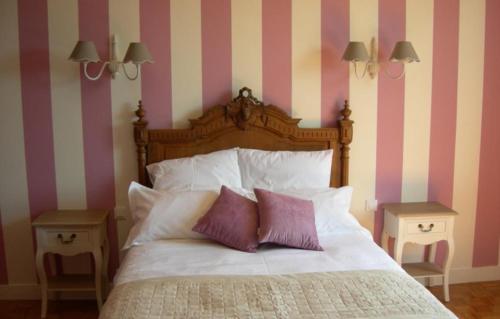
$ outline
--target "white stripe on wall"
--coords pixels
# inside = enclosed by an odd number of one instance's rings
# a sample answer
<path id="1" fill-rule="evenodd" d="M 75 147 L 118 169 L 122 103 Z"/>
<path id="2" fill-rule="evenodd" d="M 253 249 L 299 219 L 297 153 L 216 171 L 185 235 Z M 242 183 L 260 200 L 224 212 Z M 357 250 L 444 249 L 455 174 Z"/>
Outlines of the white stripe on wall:
<path id="1" fill-rule="evenodd" d="M 429 160 L 431 103 L 432 85 L 433 31 L 433 16 L 434 0 L 406 0 L 406 39 L 412 42 L 420 58 L 421 62 L 406 65 L 405 82 L 404 115 L 403 160 L 402 183 L 402 202 L 427 201 Z M 405 252 L 405 262 L 417 262 L 422 260 L 423 250 L 422 245 L 408 245 Z"/>
<path id="2" fill-rule="evenodd" d="M 78 0 L 53 0 L 48 2 L 49 53 L 50 61 L 51 90 L 54 144 L 56 179 L 58 207 L 62 209 L 71 209 L 86 208 L 85 170 L 84 165 L 82 116 L 80 86 L 80 65 L 66 60 L 79 37 L 78 12 Z"/>
<path id="3" fill-rule="evenodd" d="M 292 108 L 292 117 L 301 118 L 300 126 L 305 127 L 321 127 L 321 0 L 293 0 L 292 3 Z"/>
<path id="4" fill-rule="evenodd" d="M 406 0 L 406 39 L 412 42 L 422 62 L 406 64 L 405 83 L 403 159 L 402 186 L 402 201 L 423 201 L 427 199 L 429 161 L 430 133 L 430 125 L 432 82 L 433 34 L 433 14 L 434 0 Z"/>
<path id="5" fill-rule="evenodd" d="M 114 214 L 119 215 L 127 212 L 123 208 L 128 206 L 127 190 L 129 185 L 132 180 L 137 180 L 137 174 L 135 144 L 132 138 L 132 133 L 133 127 L 130 120 L 134 117 L 134 113 L 137 103 L 141 96 L 141 85 L 140 78 L 134 81 L 128 80 L 121 70 L 121 74 L 111 81 L 111 92 L 113 127 L 114 163 L 115 189 L 116 206 L 118 209 Z M 139 0 L 109 0 L 110 24 L 110 34 L 115 34 L 118 41 L 118 59 L 122 59 L 130 42 L 136 42 L 140 41 L 140 31 Z M 131 221 L 128 215 L 126 221 L 121 219 L 118 223 L 118 233 L 119 247 L 121 247 L 125 241 Z M 126 67 L 131 75 L 135 74 L 134 68 L 129 63 Z M 154 64 L 148 64 L 143 67 L 154 67 Z"/>
<path id="6" fill-rule="evenodd" d="M 59 209 L 85 209 L 87 205 L 86 198 L 85 171 L 83 144 L 83 136 L 80 83 L 80 65 L 66 60 L 68 56 L 79 37 L 78 0 L 54 0 L 48 2 L 49 54 L 50 64 L 51 91 L 54 146 L 55 169 L 58 205 Z M 89 268 L 88 256 L 80 256 L 76 258 L 62 257 L 64 272 L 83 273 L 88 272 Z"/>
<path id="7" fill-rule="evenodd" d="M 352 211 L 364 227 L 373 230 L 374 213 L 365 211 L 365 200 L 375 198 L 376 149 L 377 123 L 377 92 L 378 82 L 377 78 L 371 79 L 368 75 L 362 79 L 357 79 L 351 64 L 349 83 L 350 101 L 353 112 L 352 117 L 355 121 L 355 136 L 351 145 L 350 168 L 350 183 L 354 188 L 352 207 Z M 378 2 L 370 0 L 350 0 L 350 41 L 363 41 L 369 50 L 371 39 L 378 36 Z"/>
<path id="8" fill-rule="evenodd" d="M 202 109 L 202 86 L 201 17 L 201 7 L 200 0 L 171 0 L 171 31 L 172 87 L 172 120 L 174 128 L 188 127 L 189 123 L 187 119 L 196 118 L 201 115 Z"/>
<path id="9" fill-rule="evenodd" d="M 455 268 L 468 268 L 472 266 L 472 260 L 478 187 L 479 157 L 480 151 L 483 92 L 484 48 L 484 36 L 477 36 L 485 34 L 485 0 L 461 0 L 460 5 L 459 28 L 459 47 L 457 105 L 457 117 L 453 196 L 453 207 L 459 214 L 456 219 L 455 228 L 455 234 L 461 234 L 455 236 L 456 246 L 460 248 L 460 253 L 455 256 L 453 263 Z"/>
<path id="10" fill-rule="evenodd" d="M 33 243 L 30 218 L 25 159 L 22 105 L 21 90 L 17 4 L 17 0 L 2 0 L 0 4 L 0 12 L 6 12 L 10 14 L 3 14 L 0 20 L 0 71 L 0 96 L 2 96 L 2 114 L 0 128 L 0 148 L 2 152 L 0 159 L 0 201 L 8 277 L 9 284 L 24 284 L 37 282 L 34 267 Z"/>
<path id="11" fill-rule="evenodd" d="M 239 89 L 245 86 L 249 87 L 252 91 L 253 95 L 260 100 L 262 100 L 262 0 L 251 1 L 245 0 L 232 0 L 231 5 L 232 51 L 232 83 L 233 97 L 237 94 Z"/>

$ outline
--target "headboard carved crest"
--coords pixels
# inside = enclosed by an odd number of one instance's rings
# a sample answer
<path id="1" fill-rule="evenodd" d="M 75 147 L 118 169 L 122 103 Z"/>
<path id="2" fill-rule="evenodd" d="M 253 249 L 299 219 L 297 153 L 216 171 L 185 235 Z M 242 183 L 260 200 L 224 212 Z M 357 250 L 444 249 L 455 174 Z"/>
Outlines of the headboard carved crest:
<path id="1" fill-rule="evenodd" d="M 351 111 L 346 100 L 341 114 L 343 118 L 338 121 L 338 127 L 326 128 L 302 128 L 297 125 L 301 120 L 290 117 L 285 111 L 274 105 L 266 105 L 253 96 L 251 88 L 243 87 L 239 92 L 238 96 L 225 105 L 217 105 L 206 110 L 200 118 L 190 120 L 191 127 L 186 129 L 148 129 L 143 105 L 140 101 L 136 113 L 138 120 L 134 122 L 134 136 L 137 147 L 139 175 L 139 182 L 146 185 L 150 184 L 145 169 L 147 165 L 158 161 L 207 153 L 213 151 L 235 147 L 253 148 L 269 150 L 313 150 L 334 149 L 334 154 L 332 170 L 331 186 L 339 186 L 348 184 L 349 145 L 352 140 L 352 122 L 350 118 Z"/>
<path id="2" fill-rule="evenodd" d="M 254 121 L 258 119 L 265 123 L 267 119 L 266 117 L 264 104 L 260 101 L 255 98 L 252 94 L 252 90 L 246 87 L 239 90 L 239 95 L 226 105 L 225 106 L 225 116 L 226 120 L 232 120 L 236 126 L 243 130 L 247 129 L 249 121 Z"/>

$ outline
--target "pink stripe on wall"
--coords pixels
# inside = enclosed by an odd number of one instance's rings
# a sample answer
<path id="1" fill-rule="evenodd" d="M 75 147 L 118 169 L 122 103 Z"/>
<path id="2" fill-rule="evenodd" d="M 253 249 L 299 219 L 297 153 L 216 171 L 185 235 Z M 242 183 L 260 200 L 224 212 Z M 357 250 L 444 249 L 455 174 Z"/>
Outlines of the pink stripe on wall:
<path id="1" fill-rule="evenodd" d="M 3 231 L 2 222 L 2 218 L 1 209 L 0 211 L 0 284 L 7 284 L 8 282 L 8 278 L 6 260 L 5 249 L 5 245 Z"/>
<path id="2" fill-rule="evenodd" d="M 449 207 L 452 207 L 456 126 L 457 100 L 458 58 L 459 20 L 459 0 L 434 0 L 434 7 L 433 68 L 432 95 L 429 161 L 428 198 L 431 201 L 437 201 Z M 443 263 L 446 247 L 441 242 L 436 249 L 436 262 Z"/>
<path id="3" fill-rule="evenodd" d="M 48 38 L 48 16 L 47 1 L 39 1 L 19 0 L 18 4 L 21 86 L 26 163 L 29 203 L 31 218 L 35 218 L 45 210 L 57 209 L 57 195 L 56 190 L 51 98 Z"/>
<path id="4" fill-rule="evenodd" d="M 498 259 L 500 232 L 500 198 L 498 193 L 500 189 L 500 126 L 497 121 L 500 117 L 500 109 L 499 105 L 500 97 L 499 85 L 500 81 L 500 43 L 498 39 L 498 32 L 500 28 L 500 0 L 486 0 L 485 46 L 484 79 L 482 125 L 479 174 L 479 180 L 474 244 L 473 267 L 498 265 Z"/>
<path id="5" fill-rule="evenodd" d="M 396 202 L 401 201 L 403 154 L 404 114 L 404 77 L 398 80 L 391 79 L 381 70 L 378 77 L 377 139 L 376 168 L 376 178 L 375 193 L 379 203 Z M 389 66 L 387 61 L 396 42 L 405 39 L 406 10 L 405 1 L 395 0 L 379 0 L 379 59 L 382 63 L 381 68 L 386 70 L 392 74 L 397 74 L 401 70 L 396 66 Z M 375 241 L 380 242 L 383 225 L 383 212 L 380 207 L 376 212 L 374 230 Z"/>
<path id="6" fill-rule="evenodd" d="M 110 76 L 108 72 L 104 72 L 102 78 L 96 81 L 87 80 L 81 71 L 81 93 L 85 168 L 87 203 L 89 209 L 110 209 L 111 215 L 108 220 L 108 234 L 110 242 L 110 263 L 108 267 L 112 276 L 118 265 L 117 234 L 113 211 L 115 204 L 114 169 L 113 152 L 112 125 Z M 94 41 L 101 59 L 107 59 L 109 55 L 109 25 L 108 2 L 99 0 L 79 1 L 79 31 L 81 40 L 90 40 Z M 96 73 L 95 68 L 89 72 Z"/>
<path id="7" fill-rule="evenodd" d="M 147 1 L 140 1 L 140 23 L 141 41 L 147 44 L 155 62 L 154 67 L 146 67 L 141 69 L 142 99 L 145 107 L 150 128 L 170 128 L 172 125 L 172 117 L 171 113 L 172 105 L 171 69 L 170 28 L 170 0 L 149 0 Z"/>
<path id="8" fill-rule="evenodd" d="M 226 103 L 232 98 L 232 71 L 231 40 L 231 0 L 201 0 L 202 63 L 202 94 L 204 110 L 214 105 Z"/>
<path id="9" fill-rule="evenodd" d="M 292 10 L 292 5 L 290 0 L 262 0 L 262 47 L 263 101 L 267 104 L 273 104 L 278 105 L 290 114 L 291 110 L 292 82 L 291 68 L 292 46 L 291 22 Z"/>
<path id="10" fill-rule="evenodd" d="M 343 105 L 344 100 L 348 99 L 349 89 L 349 64 L 341 62 L 342 51 L 349 42 L 349 0 L 322 0 L 321 5 L 321 28 L 322 48 L 321 59 L 322 57 L 321 84 L 321 127 L 328 127 L 335 126 L 339 115 L 339 111 Z"/>
<path id="11" fill-rule="evenodd" d="M 31 221 L 45 211 L 57 208 L 57 194 L 55 176 L 55 163 L 53 138 L 52 115 L 48 34 L 48 9 L 46 0 L 33 2 L 26 0 L 19 0 L 18 6 L 20 60 L 21 88 L 22 104 L 28 195 Z M 33 234 L 33 242 L 37 240 Z M 48 265 L 46 260 L 46 270 Z"/>
<path id="12" fill-rule="evenodd" d="M 428 199 L 434 201 L 438 201 L 447 206 L 452 206 L 454 165 L 457 98 L 458 58 L 459 6 L 459 0 L 434 0 L 434 29 L 433 52 L 433 71 L 430 146 L 429 172 Z"/>

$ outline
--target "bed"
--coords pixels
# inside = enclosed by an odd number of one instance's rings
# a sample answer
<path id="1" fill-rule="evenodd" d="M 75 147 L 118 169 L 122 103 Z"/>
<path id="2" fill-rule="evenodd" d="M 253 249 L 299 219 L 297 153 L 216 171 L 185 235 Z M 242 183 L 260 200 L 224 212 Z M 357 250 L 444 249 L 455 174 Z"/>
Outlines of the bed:
<path id="1" fill-rule="evenodd" d="M 274 246 L 263 247 L 253 254 L 231 249 L 207 239 L 173 239 L 152 241 L 129 249 L 115 277 L 114 287 L 100 314 L 102 319 L 119 318 L 456 318 L 419 283 L 409 276 L 374 242 L 370 233 L 351 216 L 334 232 L 318 236 L 324 251 L 315 251 Z M 292 119 L 278 107 L 264 104 L 253 97 L 250 89 L 242 88 L 237 97 L 225 105 L 218 105 L 206 110 L 200 118 L 191 121 L 191 127 L 187 129 L 148 129 L 144 107 L 140 103 L 136 114 L 139 118 L 134 124 L 134 136 L 137 147 L 139 178 L 141 184 L 151 187 L 151 180 L 146 170 L 147 165 L 169 159 L 183 158 L 237 147 L 266 150 L 313 151 L 333 149 L 333 159 L 331 163 L 330 187 L 340 187 L 348 184 L 349 148 L 353 134 L 351 111 L 347 102 L 341 112 L 342 118 L 334 128 L 298 128 L 299 119 Z"/>

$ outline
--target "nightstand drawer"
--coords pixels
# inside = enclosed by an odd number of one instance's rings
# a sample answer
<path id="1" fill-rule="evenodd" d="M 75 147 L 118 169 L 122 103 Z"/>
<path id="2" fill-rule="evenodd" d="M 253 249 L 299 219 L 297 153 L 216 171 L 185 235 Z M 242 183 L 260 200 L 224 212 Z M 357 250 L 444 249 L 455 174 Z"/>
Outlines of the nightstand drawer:
<path id="1" fill-rule="evenodd" d="M 425 234 L 446 233 L 446 221 L 432 220 L 420 220 L 418 221 L 412 221 L 407 223 L 407 234 Z"/>
<path id="2" fill-rule="evenodd" d="M 46 232 L 46 241 L 48 245 L 53 246 L 61 246 L 59 247 L 73 246 L 85 244 L 89 244 L 90 240 L 90 236 L 89 231 L 85 231 L 79 230 L 75 231 L 67 230 L 62 231 L 56 230 L 51 230 Z"/>

